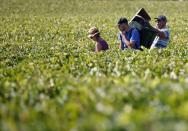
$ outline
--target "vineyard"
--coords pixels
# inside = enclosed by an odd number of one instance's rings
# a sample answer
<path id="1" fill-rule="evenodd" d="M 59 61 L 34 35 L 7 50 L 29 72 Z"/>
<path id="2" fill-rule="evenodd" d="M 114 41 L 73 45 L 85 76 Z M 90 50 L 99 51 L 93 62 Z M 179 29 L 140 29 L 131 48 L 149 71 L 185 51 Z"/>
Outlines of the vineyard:
<path id="1" fill-rule="evenodd" d="M 0 108 L 0 130 L 6 131 L 104 131 L 188 131 L 188 12 L 188 1 L 155 1 L 93 0 L 0 0 Z M 117 35 L 119 31 L 116 24 L 120 17 L 126 17 L 129 21 L 141 7 L 146 9 L 152 19 L 150 23 L 154 26 L 155 22 L 154 18 L 162 14 L 167 16 L 170 33 L 170 42 L 167 48 L 163 49 L 154 49 L 150 51 L 144 47 L 142 52 L 129 49 L 122 51 L 118 49 Z M 91 40 L 87 38 L 88 29 L 93 26 L 99 27 L 102 36 L 109 44 L 110 49 L 108 51 L 96 53 L 93 50 L 95 45 Z"/>

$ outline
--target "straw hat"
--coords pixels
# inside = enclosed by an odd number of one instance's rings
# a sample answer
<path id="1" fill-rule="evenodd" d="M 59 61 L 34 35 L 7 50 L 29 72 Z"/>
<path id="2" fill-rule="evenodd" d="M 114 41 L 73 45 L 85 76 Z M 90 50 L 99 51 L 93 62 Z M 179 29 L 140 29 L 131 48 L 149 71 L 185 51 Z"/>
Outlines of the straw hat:
<path id="1" fill-rule="evenodd" d="M 98 29 L 95 27 L 91 27 L 88 32 L 89 33 L 88 38 L 91 38 L 100 33 Z"/>

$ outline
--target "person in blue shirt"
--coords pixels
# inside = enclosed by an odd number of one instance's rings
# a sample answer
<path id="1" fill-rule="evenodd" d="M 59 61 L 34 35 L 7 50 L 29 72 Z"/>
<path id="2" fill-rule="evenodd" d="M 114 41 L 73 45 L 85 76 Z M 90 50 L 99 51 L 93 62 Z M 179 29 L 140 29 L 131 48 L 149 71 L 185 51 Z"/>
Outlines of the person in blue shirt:
<path id="1" fill-rule="evenodd" d="M 120 33 L 118 35 L 118 39 L 120 42 L 119 47 L 122 51 L 123 50 L 127 48 L 138 49 L 140 49 L 140 36 L 139 31 L 135 28 L 130 27 L 128 24 L 128 20 L 125 18 L 120 18 L 117 24 L 118 28 L 120 31 Z"/>

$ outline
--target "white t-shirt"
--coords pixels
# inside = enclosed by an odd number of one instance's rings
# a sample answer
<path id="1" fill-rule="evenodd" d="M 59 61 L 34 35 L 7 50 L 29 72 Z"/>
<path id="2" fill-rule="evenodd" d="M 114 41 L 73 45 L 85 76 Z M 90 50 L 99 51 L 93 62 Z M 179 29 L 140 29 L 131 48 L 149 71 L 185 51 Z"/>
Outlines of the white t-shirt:
<path id="1" fill-rule="evenodd" d="M 166 47 L 169 42 L 170 32 L 168 28 L 166 27 L 159 30 L 165 33 L 165 39 L 159 39 L 155 46 L 156 47 L 162 48 Z"/>

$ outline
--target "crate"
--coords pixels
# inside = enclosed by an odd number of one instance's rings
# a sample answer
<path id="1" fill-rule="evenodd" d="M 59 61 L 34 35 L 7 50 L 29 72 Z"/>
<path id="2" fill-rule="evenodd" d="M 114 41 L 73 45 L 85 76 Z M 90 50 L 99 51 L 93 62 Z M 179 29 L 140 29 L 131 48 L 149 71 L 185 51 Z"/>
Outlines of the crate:
<path id="1" fill-rule="evenodd" d="M 151 19 L 151 18 L 147 12 L 146 12 L 144 8 L 141 8 L 135 15 L 131 20 L 129 23 L 130 28 L 131 27 L 134 27 L 138 29 L 140 34 L 140 45 L 146 47 L 146 48 L 150 48 L 153 42 L 157 35 L 156 31 L 153 28 L 149 23 L 149 22 Z"/>

